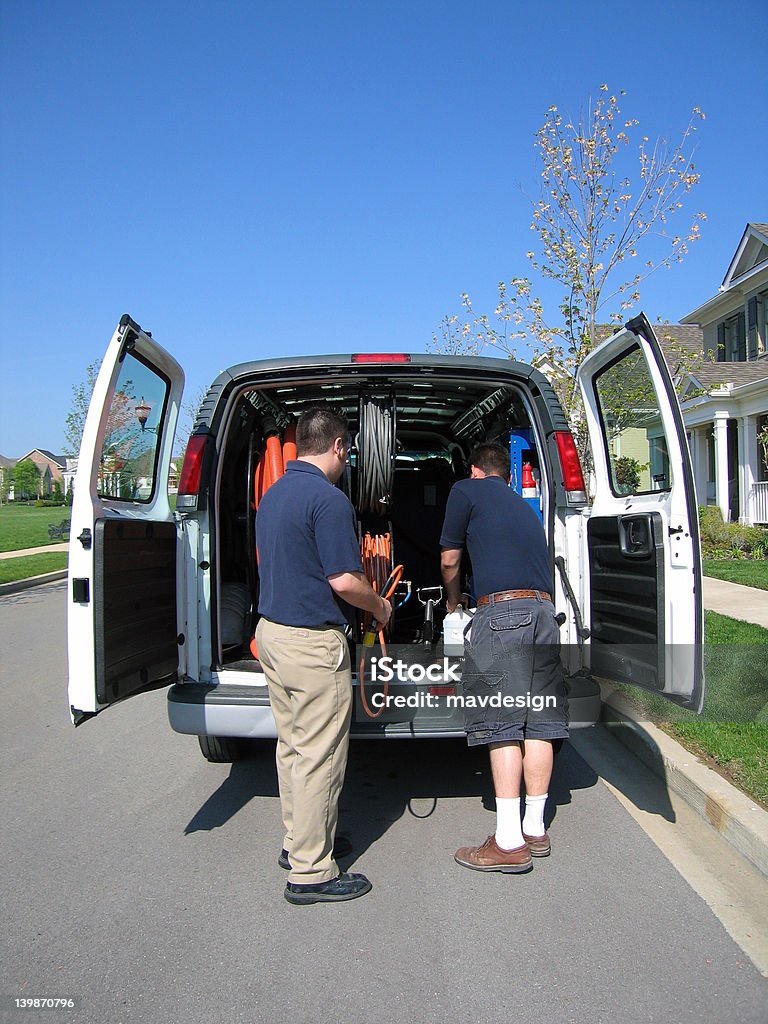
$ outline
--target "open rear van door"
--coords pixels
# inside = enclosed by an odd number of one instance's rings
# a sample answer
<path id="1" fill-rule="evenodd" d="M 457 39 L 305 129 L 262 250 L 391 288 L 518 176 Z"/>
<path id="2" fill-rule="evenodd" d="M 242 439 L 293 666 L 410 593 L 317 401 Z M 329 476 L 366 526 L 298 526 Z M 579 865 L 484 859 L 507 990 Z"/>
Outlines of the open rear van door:
<path id="1" fill-rule="evenodd" d="M 587 526 L 588 572 L 588 607 L 585 612 L 591 635 L 588 647 L 592 674 L 606 679 L 636 685 L 658 693 L 683 706 L 700 711 L 704 700 L 702 572 L 697 506 L 692 468 L 680 407 L 661 348 L 647 319 L 641 315 L 588 355 L 578 373 L 594 460 L 595 496 Z"/>
<path id="2" fill-rule="evenodd" d="M 74 487 L 67 596 L 68 623 L 69 704 L 75 725 L 128 696 L 172 682 L 177 674 L 178 658 L 176 526 L 167 493 L 175 428 L 185 379 L 180 365 L 127 315 L 122 317 L 103 359 L 86 419 Z"/>

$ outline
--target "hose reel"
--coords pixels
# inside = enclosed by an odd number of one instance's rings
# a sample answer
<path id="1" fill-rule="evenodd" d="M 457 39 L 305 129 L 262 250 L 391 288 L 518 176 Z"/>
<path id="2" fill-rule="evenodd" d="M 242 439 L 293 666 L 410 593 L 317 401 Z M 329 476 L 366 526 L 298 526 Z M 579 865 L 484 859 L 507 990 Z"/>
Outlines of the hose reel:
<path id="1" fill-rule="evenodd" d="M 359 403 L 359 429 L 356 446 L 358 451 L 357 498 L 357 509 L 359 513 L 373 513 L 385 517 L 390 509 L 394 477 L 396 435 L 396 408 L 393 394 L 382 398 L 362 391 Z"/>

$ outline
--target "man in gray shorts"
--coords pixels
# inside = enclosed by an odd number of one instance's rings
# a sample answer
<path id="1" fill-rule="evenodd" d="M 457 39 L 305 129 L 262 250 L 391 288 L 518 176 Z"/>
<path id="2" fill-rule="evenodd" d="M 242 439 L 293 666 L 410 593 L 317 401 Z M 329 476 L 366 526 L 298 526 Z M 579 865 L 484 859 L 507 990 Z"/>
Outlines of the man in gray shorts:
<path id="1" fill-rule="evenodd" d="M 568 737 L 567 699 L 559 649 L 559 630 L 552 601 L 553 581 L 546 534 L 534 510 L 508 486 L 511 459 L 507 448 L 486 442 L 477 446 L 470 456 L 471 477 L 455 484 L 449 495 L 441 538 L 441 565 L 448 612 L 461 604 L 461 552 L 466 546 L 471 560 L 477 608 L 466 643 L 462 679 L 465 707 L 465 725 L 469 745 L 488 745 L 497 807 L 497 831 L 478 847 L 462 847 L 454 856 L 458 864 L 475 870 L 520 873 L 532 868 L 532 857 L 549 856 L 552 847 L 543 820 L 553 764 L 553 741 Z M 520 792 L 523 779 L 526 791 L 524 816 L 521 824 Z"/>

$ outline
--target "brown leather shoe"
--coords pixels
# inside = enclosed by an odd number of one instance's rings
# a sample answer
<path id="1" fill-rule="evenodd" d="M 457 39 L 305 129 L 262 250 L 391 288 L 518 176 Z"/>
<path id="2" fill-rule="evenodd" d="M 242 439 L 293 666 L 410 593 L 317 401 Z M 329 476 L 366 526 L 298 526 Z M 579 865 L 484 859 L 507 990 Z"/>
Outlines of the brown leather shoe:
<path id="1" fill-rule="evenodd" d="M 551 841 L 546 831 L 543 836 L 537 837 L 532 837 L 523 833 L 523 836 L 529 848 L 532 857 L 546 857 L 550 855 L 551 851 Z"/>
<path id="2" fill-rule="evenodd" d="M 507 873 L 521 873 L 530 870 L 532 866 L 531 854 L 527 844 L 512 850 L 504 850 L 497 845 L 494 835 L 490 835 L 481 846 L 460 848 L 454 856 L 455 861 L 461 865 L 474 870 L 483 871 L 499 871 Z"/>

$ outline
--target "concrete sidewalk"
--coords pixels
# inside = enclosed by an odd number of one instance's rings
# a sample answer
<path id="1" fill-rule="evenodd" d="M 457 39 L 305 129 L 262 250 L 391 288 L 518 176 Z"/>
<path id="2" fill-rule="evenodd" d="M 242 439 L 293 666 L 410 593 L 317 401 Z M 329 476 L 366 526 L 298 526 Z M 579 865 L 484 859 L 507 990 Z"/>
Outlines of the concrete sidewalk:
<path id="1" fill-rule="evenodd" d="M 51 544 L 24 549 L 5 552 L 0 552 L 0 559 L 7 559 L 45 553 L 65 551 L 69 550 L 69 542 L 62 542 L 64 543 Z"/>
<path id="2" fill-rule="evenodd" d="M 27 577 L 11 582 L 0 584 L 0 596 L 8 595 L 24 591 L 35 587 L 65 579 L 67 575 L 67 569 L 50 572 L 35 576 Z M 68 551 L 69 543 L 65 542 L 6 552 L 0 552 L 0 559 L 11 559 L 26 556 L 53 552 L 60 553 Z"/>
<path id="3" fill-rule="evenodd" d="M 768 591 L 729 582 L 705 576 L 703 583 L 703 600 L 705 609 L 768 628 Z"/>

